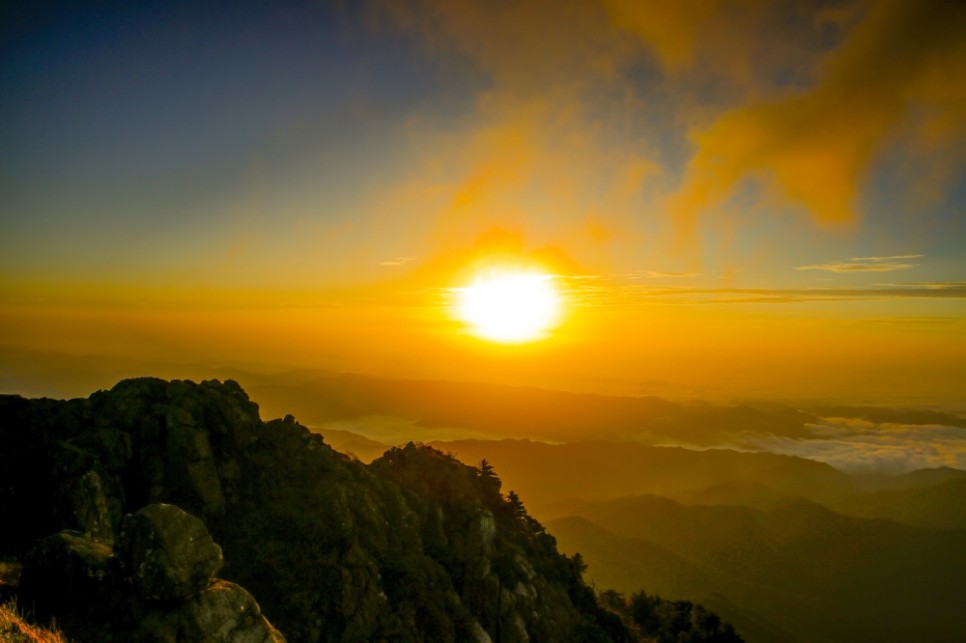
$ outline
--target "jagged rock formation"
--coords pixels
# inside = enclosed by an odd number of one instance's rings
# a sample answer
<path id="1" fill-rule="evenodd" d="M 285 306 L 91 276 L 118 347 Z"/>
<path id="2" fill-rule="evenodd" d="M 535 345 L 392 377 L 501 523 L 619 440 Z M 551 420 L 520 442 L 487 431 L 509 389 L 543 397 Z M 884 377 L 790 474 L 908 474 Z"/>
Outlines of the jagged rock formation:
<path id="1" fill-rule="evenodd" d="M 501 496 L 499 479 L 486 467 L 470 467 L 432 449 L 412 445 L 391 451 L 368 467 L 336 452 L 291 417 L 262 423 L 256 406 L 236 383 L 141 380 L 122 381 L 110 391 L 67 402 L 0 396 L 0 503 L 22 528 L 0 530 L 0 559 L 21 559 L 38 544 L 27 565 L 73 570 L 69 577 L 82 605 L 63 605 L 64 598 L 25 568 L 24 588 L 53 616 L 72 608 L 92 627 L 64 631 L 79 640 L 93 640 L 116 625 L 118 613 L 137 613 L 135 637 L 151 641 L 202 640 L 214 629 L 222 641 L 265 640 L 249 633 L 247 619 L 223 620 L 226 614 L 265 615 L 291 641 L 590 641 L 627 640 L 621 621 L 598 607 L 592 591 L 581 581 L 579 561 L 558 554 L 553 538 L 527 514 L 518 498 Z M 173 509 L 141 508 L 158 503 L 176 505 L 201 520 L 215 542 Z M 136 588 L 141 607 L 130 607 L 130 592 L 115 592 L 118 579 Z M 223 551 L 222 581 L 209 581 L 218 563 L 216 541 Z M 182 550 L 182 535 L 201 546 Z"/>
<path id="2" fill-rule="evenodd" d="M 285 639 L 266 621 L 253 597 L 239 585 L 213 578 L 222 561 L 222 554 L 201 521 L 172 505 L 152 504 L 123 519 L 119 547 L 115 549 L 89 535 L 67 529 L 43 539 L 26 556 L 19 593 L 24 604 L 32 606 L 38 619 L 56 618 L 74 637 L 84 640 L 113 640 L 118 638 L 147 643 L 175 643 L 182 641 L 284 643 Z"/>

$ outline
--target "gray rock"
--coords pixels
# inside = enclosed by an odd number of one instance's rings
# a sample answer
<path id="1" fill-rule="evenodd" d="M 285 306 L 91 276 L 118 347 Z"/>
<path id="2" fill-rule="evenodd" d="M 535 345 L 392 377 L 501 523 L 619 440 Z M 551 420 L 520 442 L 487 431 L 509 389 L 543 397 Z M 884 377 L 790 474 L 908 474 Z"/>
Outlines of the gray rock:
<path id="1" fill-rule="evenodd" d="M 223 563 L 221 548 L 214 542 L 203 522 L 173 505 L 151 504 L 123 519 L 118 546 L 121 562 L 141 597 L 151 601 L 185 600 L 204 590 Z"/>
<path id="2" fill-rule="evenodd" d="M 166 413 L 167 439 L 167 450 L 166 454 L 169 490 L 201 515 L 211 517 L 223 514 L 225 507 L 225 500 L 208 431 L 186 407 L 170 407 Z"/>
<path id="3" fill-rule="evenodd" d="M 140 627 L 134 638 L 143 643 L 179 643 L 186 641 L 205 643 L 284 643 L 285 639 L 263 616 L 255 599 L 243 588 L 233 583 L 217 580 L 177 609 L 157 610 L 150 612 L 142 619 Z"/>

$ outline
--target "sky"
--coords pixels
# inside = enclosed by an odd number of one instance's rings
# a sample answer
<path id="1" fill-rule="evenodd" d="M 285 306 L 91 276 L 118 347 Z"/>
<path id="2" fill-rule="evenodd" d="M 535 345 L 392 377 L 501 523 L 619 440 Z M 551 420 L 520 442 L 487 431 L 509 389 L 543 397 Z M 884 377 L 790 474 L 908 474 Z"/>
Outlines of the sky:
<path id="1" fill-rule="evenodd" d="M 835 398 L 877 403 L 963 404 L 966 387 L 966 39 L 966 5 L 957 2 L 692 0 L 372 1 L 350 2 L 25 3 L 3 9 L 0 69 L 0 382 L 10 392 L 25 392 L 26 373 L 41 361 L 54 371 L 87 362 L 227 366 L 273 370 L 305 368 L 696 398 L 738 396 Z M 551 276 L 563 298 L 559 325 L 538 342 L 507 346 L 476 339 L 452 313 L 454 294 L 483 269 L 532 269 Z"/>

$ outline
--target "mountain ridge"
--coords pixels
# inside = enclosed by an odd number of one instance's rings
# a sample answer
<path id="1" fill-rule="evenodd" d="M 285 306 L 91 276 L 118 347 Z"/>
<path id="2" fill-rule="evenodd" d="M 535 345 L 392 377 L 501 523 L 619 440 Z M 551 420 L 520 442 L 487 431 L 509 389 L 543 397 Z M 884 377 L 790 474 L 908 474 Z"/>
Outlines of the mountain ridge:
<path id="1" fill-rule="evenodd" d="M 119 541 L 131 514 L 152 503 L 172 503 L 201 519 L 225 555 L 220 577 L 249 590 L 270 622 L 293 641 L 386 640 L 555 641 L 628 640 L 619 619 L 598 607 L 592 590 L 582 583 L 578 561 L 557 553 L 554 539 L 515 501 L 500 494 L 500 480 L 490 469 L 467 466 L 438 451 L 412 444 L 392 450 L 368 467 L 333 449 L 290 416 L 262 423 L 256 406 L 236 382 L 140 379 L 122 381 L 110 390 L 68 401 L 0 396 L 0 502 L 23 528 L 0 533 L 0 559 L 25 561 L 24 576 L 36 578 L 28 553 L 51 534 L 59 535 L 51 545 L 76 562 L 78 551 L 92 551 L 83 561 L 97 578 L 118 578 L 112 546 Z M 110 594 L 125 605 L 110 618 L 83 598 L 97 592 L 82 592 L 76 605 L 49 602 L 69 636 L 79 641 L 102 640 L 106 632 L 136 641 L 138 615 L 158 609 L 149 599 Z M 55 588 L 35 583 L 33 598 L 40 606 Z M 183 618 L 159 618 L 182 628 Z"/>
<path id="2" fill-rule="evenodd" d="M 959 608 L 966 597 L 966 588 L 960 580 L 966 575 L 966 530 L 915 527 L 888 520 L 846 516 L 804 498 L 790 499 L 767 509 L 722 505 L 687 505 L 657 496 L 638 496 L 581 505 L 578 516 L 554 518 L 547 521 L 564 551 L 580 551 L 587 562 L 591 581 L 623 592 L 641 584 L 672 598 L 687 594 L 714 606 L 722 616 L 742 629 L 749 640 L 781 642 L 787 638 L 757 638 L 744 617 L 749 615 L 772 631 L 789 630 L 802 640 L 872 642 L 894 638 L 900 640 L 960 641 L 962 633 Z M 648 566 L 629 563 L 646 554 L 650 556 Z M 726 602 L 707 601 L 705 593 L 723 596 Z"/>

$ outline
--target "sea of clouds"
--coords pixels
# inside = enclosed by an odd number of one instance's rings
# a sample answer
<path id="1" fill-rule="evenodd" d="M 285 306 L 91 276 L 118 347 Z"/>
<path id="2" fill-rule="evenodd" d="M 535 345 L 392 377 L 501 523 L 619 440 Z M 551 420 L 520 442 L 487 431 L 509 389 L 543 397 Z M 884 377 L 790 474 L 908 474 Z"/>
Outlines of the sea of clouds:
<path id="1" fill-rule="evenodd" d="M 758 434 L 746 436 L 741 443 L 742 448 L 796 456 L 823 462 L 849 473 L 902 473 L 923 468 L 948 467 L 966 469 L 966 429 L 941 425 L 916 425 L 872 422 L 864 419 L 846 418 L 823 418 L 821 423 L 805 425 L 810 436 L 802 438 Z"/>

